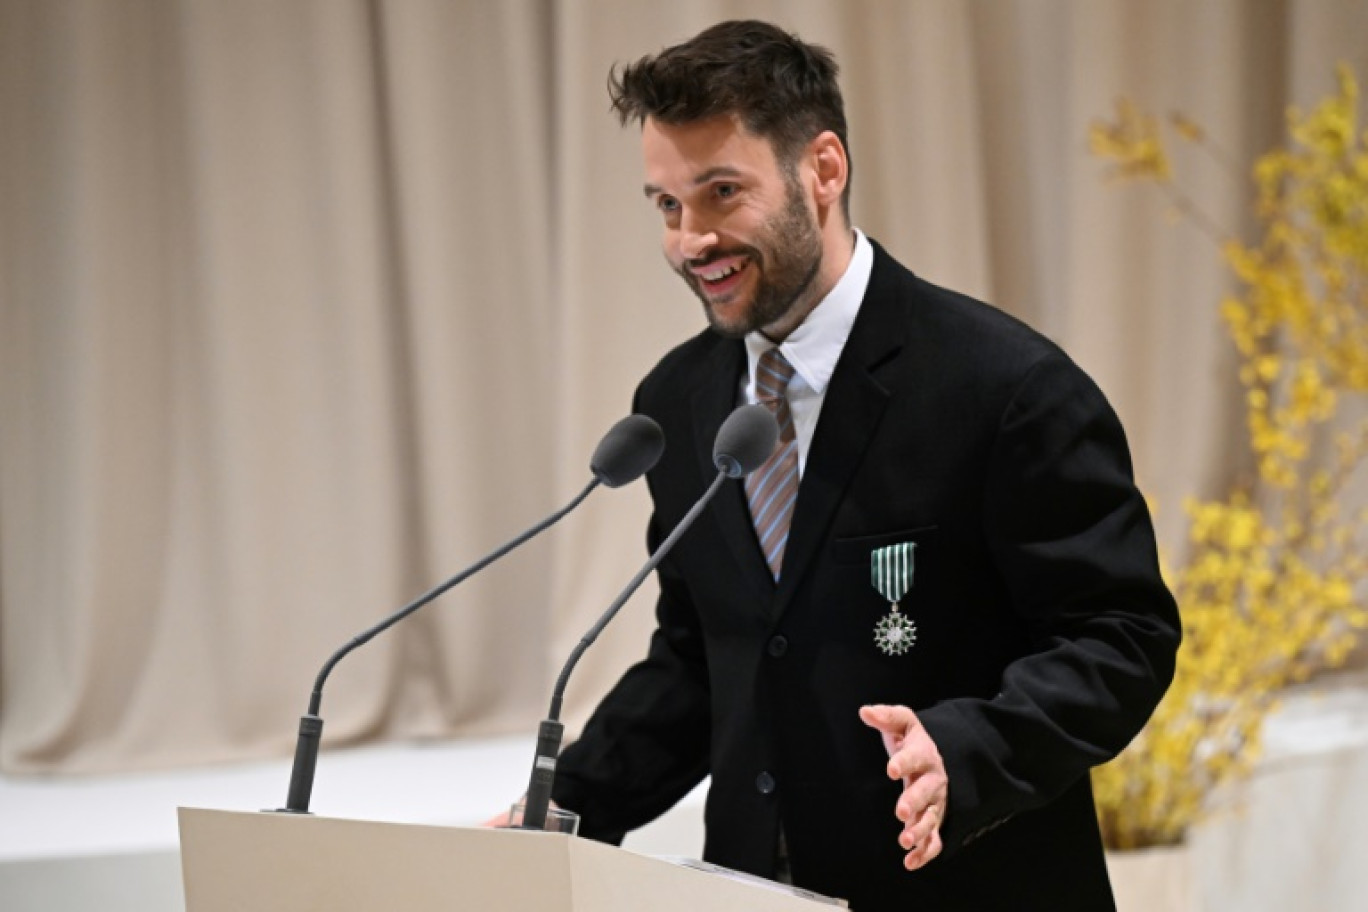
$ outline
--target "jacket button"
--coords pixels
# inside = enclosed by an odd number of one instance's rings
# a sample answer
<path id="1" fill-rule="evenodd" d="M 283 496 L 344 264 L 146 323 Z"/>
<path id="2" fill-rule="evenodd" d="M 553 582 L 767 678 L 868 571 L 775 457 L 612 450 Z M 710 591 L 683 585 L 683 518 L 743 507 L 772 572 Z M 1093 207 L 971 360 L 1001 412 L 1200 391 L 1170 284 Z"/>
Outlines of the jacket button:
<path id="1" fill-rule="evenodd" d="M 787 652 L 788 642 L 784 636 L 780 635 L 776 635 L 769 640 L 767 646 L 768 654 L 773 657 L 782 657 Z"/>
<path id="2" fill-rule="evenodd" d="M 773 793 L 776 787 L 776 782 L 773 776 L 767 771 L 763 771 L 756 777 L 756 787 L 759 793 L 767 796 Z"/>

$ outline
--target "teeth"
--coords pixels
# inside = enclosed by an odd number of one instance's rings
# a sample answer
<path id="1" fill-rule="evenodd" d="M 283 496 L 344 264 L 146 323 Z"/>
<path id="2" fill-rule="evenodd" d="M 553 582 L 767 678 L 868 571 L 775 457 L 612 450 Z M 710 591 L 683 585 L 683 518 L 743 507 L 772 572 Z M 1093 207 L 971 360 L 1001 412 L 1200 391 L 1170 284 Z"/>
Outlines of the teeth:
<path id="1" fill-rule="evenodd" d="M 715 282 L 725 278 L 740 270 L 740 264 L 734 264 L 723 269 L 712 272 L 706 272 L 700 273 L 703 279 L 710 282 Z"/>

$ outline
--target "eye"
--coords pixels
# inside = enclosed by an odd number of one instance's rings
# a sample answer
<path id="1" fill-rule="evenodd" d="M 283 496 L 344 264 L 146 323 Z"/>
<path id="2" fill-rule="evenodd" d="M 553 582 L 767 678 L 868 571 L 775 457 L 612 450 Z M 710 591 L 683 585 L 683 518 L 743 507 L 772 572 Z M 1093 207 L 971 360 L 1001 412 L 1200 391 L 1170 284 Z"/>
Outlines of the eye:
<path id="1" fill-rule="evenodd" d="M 675 198 L 664 195 L 656 197 L 656 205 L 659 211 L 668 214 L 676 212 L 679 207 L 679 203 Z"/>
<path id="2" fill-rule="evenodd" d="M 728 183 L 721 183 L 716 185 L 715 190 L 716 195 L 722 199 L 728 199 L 733 197 L 739 192 L 739 188 L 736 184 Z"/>

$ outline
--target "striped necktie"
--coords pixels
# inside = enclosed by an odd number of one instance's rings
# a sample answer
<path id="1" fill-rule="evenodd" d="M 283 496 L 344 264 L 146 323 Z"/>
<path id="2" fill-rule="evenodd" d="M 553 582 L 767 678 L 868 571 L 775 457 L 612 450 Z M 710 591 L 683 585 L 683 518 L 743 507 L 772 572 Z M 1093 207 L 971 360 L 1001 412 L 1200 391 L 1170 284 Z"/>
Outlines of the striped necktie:
<path id="1" fill-rule="evenodd" d="M 760 402 L 773 411 L 780 427 L 779 442 L 768 460 L 745 479 L 745 489 L 752 518 L 762 551 L 775 579 L 779 578 L 799 483 L 798 450 L 792 416 L 785 393 L 795 370 L 775 347 L 764 353 L 758 361 L 755 382 L 757 396 Z"/>

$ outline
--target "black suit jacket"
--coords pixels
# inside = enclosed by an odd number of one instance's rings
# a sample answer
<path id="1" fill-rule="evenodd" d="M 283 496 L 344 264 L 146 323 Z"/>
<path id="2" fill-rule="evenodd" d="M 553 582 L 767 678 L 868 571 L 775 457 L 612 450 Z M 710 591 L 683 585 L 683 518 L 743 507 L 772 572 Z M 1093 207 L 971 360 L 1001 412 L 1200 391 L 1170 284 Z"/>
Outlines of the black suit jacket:
<path id="1" fill-rule="evenodd" d="M 1176 606 L 1159 576 L 1151 519 L 1135 485 L 1121 425 L 1095 384 L 1050 341 L 993 308 L 929 284 L 905 270 L 876 245 L 870 285 L 829 387 L 805 466 L 780 582 L 772 582 L 756 541 L 740 484 L 728 484 L 659 569 L 658 625 L 647 656 L 617 683 L 560 763 L 554 799 L 582 815 L 582 834 L 611 841 L 662 813 L 709 773 L 705 859 L 764 876 L 772 875 L 781 820 L 795 884 L 849 899 L 855 910 L 1089 910 L 1113 908 L 1086 772 L 1117 753 L 1141 727 L 1170 682 L 1179 634 Z M 710 451 L 716 430 L 734 406 L 745 361 L 743 344 L 706 331 L 667 355 L 638 388 L 636 408 L 661 422 L 668 448 L 649 478 L 655 509 L 648 537 L 654 548 L 715 477 Z M 947 764 L 949 790 L 943 855 L 915 873 L 903 870 L 894 807 L 901 785 L 888 779 L 880 735 L 860 723 L 856 710 L 865 703 L 905 704 L 917 712 Z M 870 583 L 870 550 L 904 540 L 915 542 L 915 581 L 902 606 L 918 628 L 917 644 L 902 656 L 885 656 L 874 645 L 873 628 L 889 607 Z"/>

